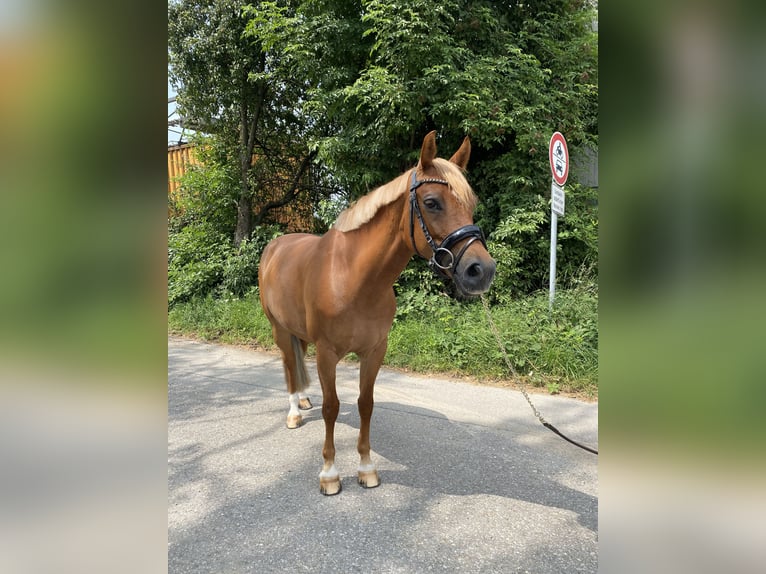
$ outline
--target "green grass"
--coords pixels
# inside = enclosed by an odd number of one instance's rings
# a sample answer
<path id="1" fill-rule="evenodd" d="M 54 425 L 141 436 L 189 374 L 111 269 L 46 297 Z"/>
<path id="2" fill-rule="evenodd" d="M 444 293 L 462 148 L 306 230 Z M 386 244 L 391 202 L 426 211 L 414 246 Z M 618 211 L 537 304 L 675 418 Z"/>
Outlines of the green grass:
<path id="1" fill-rule="evenodd" d="M 595 399 L 598 393 L 598 367 L 597 294 L 587 290 L 559 291 L 553 313 L 548 311 L 548 293 L 541 293 L 491 308 L 491 313 L 514 369 L 525 384 L 552 394 L 564 393 Z M 423 373 L 438 373 L 470 377 L 478 382 L 506 386 L 516 385 L 488 323 L 481 301 L 458 303 L 442 297 L 435 297 L 420 309 L 409 309 L 396 317 L 390 336 L 385 365 Z M 196 299 L 173 306 L 168 315 L 169 332 L 227 343 L 254 344 L 267 348 L 273 348 L 271 328 L 260 307 L 257 295 L 253 293 L 241 299 Z"/>
<path id="2" fill-rule="evenodd" d="M 216 299 L 211 296 L 204 298 L 197 298 L 176 305 L 168 312 L 168 328 L 170 333 L 189 335 L 205 340 L 227 343 L 254 343 L 269 349 L 274 346 L 270 325 L 261 308 L 257 294 L 252 293 L 242 298 Z"/>
<path id="3" fill-rule="evenodd" d="M 582 292 L 563 292 L 558 294 L 553 313 L 549 313 L 547 292 L 492 308 L 491 314 L 513 368 L 525 383 L 555 394 L 562 392 L 595 399 L 598 391 L 598 369 L 597 296 Z M 467 375 L 484 382 L 503 383 L 512 379 L 503 354 L 491 329 L 481 302 L 453 303 L 436 309 L 426 316 L 409 315 L 405 320 L 396 320 L 390 336 L 386 364 L 423 372 L 443 372 L 458 375 Z"/>

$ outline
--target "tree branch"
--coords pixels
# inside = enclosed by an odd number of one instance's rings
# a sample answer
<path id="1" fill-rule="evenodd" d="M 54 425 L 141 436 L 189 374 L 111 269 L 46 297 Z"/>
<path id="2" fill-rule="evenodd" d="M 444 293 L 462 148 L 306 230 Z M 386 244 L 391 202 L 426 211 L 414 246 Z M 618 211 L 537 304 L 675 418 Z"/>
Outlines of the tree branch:
<path id="1" fill-rule="evenodd" d="M 316 156 L 317 151 L 315 150 L 308 153 L 303 159 L 298 169 L 295 173 L 291 183 L 289 187 L 280 199 L 268 202 L 261 207 L 255 216 L 254 221 L 255 225 L 260 225 L 268 212 L 274 209 L 282 207 L 294 200 L 297 194 L 300 181 L 310 164 L 312 159 Z"/>

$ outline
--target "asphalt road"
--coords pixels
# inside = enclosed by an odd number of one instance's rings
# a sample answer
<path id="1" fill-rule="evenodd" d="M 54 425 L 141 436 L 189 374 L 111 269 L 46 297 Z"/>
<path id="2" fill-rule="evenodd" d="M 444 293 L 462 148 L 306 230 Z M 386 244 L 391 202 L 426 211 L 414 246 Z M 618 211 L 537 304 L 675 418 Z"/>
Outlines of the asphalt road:
<path id="1" fill-rule="evenodd" d="M 324 429 L 321 413 L 321 394 L 314 364 L 310 362 L 312 411 L 304 411 L 304 426 L 290 431 L 285 425 L 288 403 L 279 355 L 171 338 L 168 342 L 169 383 L 168 398 L 168 561 L 170 573 L 307 572 L 347 573 L 492 572 L 569 573 L 597 571 L 597 457 L 571 445 L 539 425 L 520 392 L 382 370 L 376 384 L 371 444 L 382 484 L 368 491 L 356 484 L 358 417 L 356 408 L 358 365 L 342 363 L 338 369 L 338 394 L 342 405 L 336 428 L 337 465 L 344 490 L 334 498 L 320 495 L 318 482 Z M 597 405 L 566 398 L 532 395 L 543 416 L 577 441 L 597 447 Z"/>

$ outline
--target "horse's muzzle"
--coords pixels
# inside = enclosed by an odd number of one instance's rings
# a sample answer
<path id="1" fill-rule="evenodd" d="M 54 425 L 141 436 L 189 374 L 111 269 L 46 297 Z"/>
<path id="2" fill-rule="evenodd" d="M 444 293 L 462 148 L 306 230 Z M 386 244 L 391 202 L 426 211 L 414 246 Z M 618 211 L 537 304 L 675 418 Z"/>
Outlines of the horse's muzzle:
<path id="1" fill-rule="evenodd" d="M 480 295 L 486 292 L 489 288 L 494 278 L 496 269 L 496 262 L 490 257 L 481 258 L 472 254 L 466 254 L 459 263 L 453 275 L 453 279 L 458 289 L 465 295 Z"/>

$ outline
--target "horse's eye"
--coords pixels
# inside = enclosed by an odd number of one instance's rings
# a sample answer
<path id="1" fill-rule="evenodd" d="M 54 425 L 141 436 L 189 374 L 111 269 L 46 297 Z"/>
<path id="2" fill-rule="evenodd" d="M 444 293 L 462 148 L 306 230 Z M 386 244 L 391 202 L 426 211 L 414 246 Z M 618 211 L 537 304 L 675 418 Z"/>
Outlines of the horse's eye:
<path id="1" fill-rule="evenodd" d="M 437 200 L 430 198 L 426 198 L 428 199 L 425 199 L 423 203 L 424 203 L 425 207 L 431 210 L 439 210 L 442 208 Z"/>

